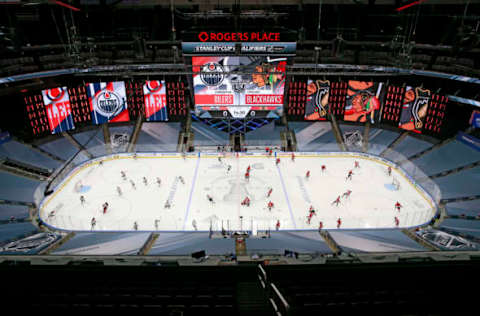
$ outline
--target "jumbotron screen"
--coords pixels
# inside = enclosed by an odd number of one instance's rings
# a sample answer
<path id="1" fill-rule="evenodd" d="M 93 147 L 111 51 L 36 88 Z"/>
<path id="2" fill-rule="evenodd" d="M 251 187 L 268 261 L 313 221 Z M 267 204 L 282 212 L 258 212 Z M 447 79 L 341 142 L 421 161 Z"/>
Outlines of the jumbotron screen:
<path id="1" fill-rule="evenodd" d="M 287 57 L 253 56 L 245 56 L 219 57 L 215 56 L 201 57 L 193 56 L 192 63 L 194 73 L 193 79 L 196 109 L 202 111 L 228 111 L 232 117 L 240 118 L 244 117 L 251 111 L 281 111 L 283 107 L 283 102 L 285 82 L 285 67 L 287 63 Z"/>

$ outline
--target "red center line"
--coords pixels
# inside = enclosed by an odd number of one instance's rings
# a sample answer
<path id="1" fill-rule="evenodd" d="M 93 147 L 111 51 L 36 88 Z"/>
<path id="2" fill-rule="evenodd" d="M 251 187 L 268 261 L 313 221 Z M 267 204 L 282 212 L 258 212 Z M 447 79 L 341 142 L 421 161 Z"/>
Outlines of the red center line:
<path id="1" fill-rule="evenodd" d="M 419 0 L 415 1 L 409 4 L 403 6 L 396 9 L 397 12 L 399 12 L 412 6 L 417 5 L 421 3 L 427 1 L 425 0 Z"/>

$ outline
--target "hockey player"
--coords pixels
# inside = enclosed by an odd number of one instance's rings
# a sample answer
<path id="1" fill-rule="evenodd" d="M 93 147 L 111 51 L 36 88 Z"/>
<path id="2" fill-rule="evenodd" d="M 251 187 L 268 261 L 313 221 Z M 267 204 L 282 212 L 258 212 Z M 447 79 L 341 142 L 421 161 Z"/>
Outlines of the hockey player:
<path id="1" fill-rule="evenodd" d="M 136 190 L 136 186 L 133 180 L 130 180 L 130 181 L 132 188 Z"/>
<path id="2" fill-rule="evenodd" d="M 270 188 L 269 189 L 267 193 L 267 197 L 270 197 L 273 190 L 274 189 Z"/>
<path id="3" fill-rule="evenodd" d="M 326 171 L 326 166 L 324 165 L 322 165 L 321 168 L 322 173 Z"/>
<path id="4" fill-rule="evenodd" d="M 103 163 L 102 159 L 99 163 L 100 168 L 102 165 L 103 167 Z"/>
<path id="5" fill-rule="evenodd" d="M 347 178 L 346 176 L 346 180 L 352 180 L 353 171 L 351 169 L 348 173 Z"/>
<path id="6" fill-rule="evenodd" d="M 164 206 L 164 208 L 171 208 L 171 204 L 170 204 L 169 200 L 167 200 Z"/>
<path id="7" fill-rule="evenodd" d="M 228 165 L 227 168 L 227 173 L 229 173 L 232 167 L 230 166 L 232 165 Z"/>
<path id="8" fill-rule="evenodd" d="M 269 153 L 270 149 L 269 147 L 266 147 L 265 150 L 267 154 Z"/>
<path id="9" fill-rule="evenodd" d="M 337 224 L 337 229 L 340 228 L 342 222 L 340 217 L 339 219 L 338 217 Z"/>
<path id="10" fill-rule="evenodd" d="M 291 159 L 293 163 L 295 160 L 295 155 L 292 151 Z"/>
<path id="11" fill-rule="evenodd" d="M 275 226 L 277 231 L 279 230 L 280 226 L 280 222 L 278 219 Z"/>
<path id="12" fill-rule="evenodd" d="M 185 184 L 185 181 L 183 177 L 181 176 L 178 177 L 181 183 L 184 184 Z"/>
<path id="13" fill-rule="evenodd" d="M 207 198 L 213 205 L 215 203 L 213 199 L 210 195 L 207 194 Z"/>
<path id="14" fill-rule="evenodd" d="M 314 206 L 310 206 L 309 212 L 309 216 L 317 215 L 316 214 L 316 212 L 314 208 L 312 207 Z"/>
<path id="15" fill-rule="evenodd" d="M 320 232 L 323 228 L 323 223 L 321 220 L 319 223 L 319 230 Z"/>
<path id="16" fill-rule="evenodd" d="M 161 180 L 158 176 L 156 179 L 156 182 L 160 188 L 161 185 Z"/>
<path id="17" fill-rule="evenodd" d="M 136 161 L 137 157 L 137 155 L 138 154 L 134 153 L 133 157 Z"/>
<path id="18" fill-rule="evenodd" d="M 103 214 L 106 214 L 108 207 L 108 202 L 106 202 L 102 205 L 103 207 Z"/>
<path id="19" fill-rule="evenodd" d="M 121 176 L 123 180 L 126 180 L 126 173 L 123 171 L 121 171 Z"/>
<path id="20" fill-rule="evenodd" d="M 134 230 L 138 230 L 138 225 L 136 221 L 135 221 L 133 226 Z"/>
<path id="21" fill-rule="evenodd" d="M 145 185 L 146 187 L 148 184 L 148 182 L 146 177 L 143 177 L 143 182 Z"/>
<path id="22" fill-rule="evenodd" d="M 96 224 L 96 220 L 95 217 L 92 217 L 91 222 L 91 230 L 93 230 L 94 229 Z"/>
<path id="23" fill-rule="evenodd" d="M 195 219 L 193 219 L 192 224 L 193 227 L 196 232 L 198 229 L 197 224 Z"/>
<path id="24" fill-rule="evenodd" d="M 267 206 L 269 210 L 270 212 L 273 207 L 274 207 L 274 203 L 272 201 L 269 201 L 268 205 L 267 203 Z"/>
<path id="25" fill-rule="evenodd" d="M 85 203 L 85 198 L 82 194 L 80 197 L 80 200 L 82 207 Z"/>
<path id="26" fill-rule="evenodd" d="M 158 225 L 160 221 L 159 219 L 156 219 L 154 223 L 155 225 L 155 229 L 158 230 Z"/>
<path id="27" fill-rule="evenodd" d="M 120 187 L 118 185 L 117 188 L 117 192 L 119 196 L 122 196 L 122 191 Z"/>
<path id="28" fill-rule="evenodd" d="M 218 160 L 221 164 L 222 162 L 222 157 L 220 156 L 218 156 Z"/>
<path id="29" fill-rule="evenodd" d="M 306 178 L 309 179 L 310 175 L 310 171 L 308 170 L 306 173 Z"/>
<path id="30" fill-rule="evenodd" d="M 241 203 L 242 206 L 245 205 L 249 207 L 250 205 L 250 199 L 247 197 L 245 197 L 245 198 Z"/>
<path id="31" fill-rule="evenodd" d="M 388 176 L 391 176 L 392 172 L 392 168 L 389 166 L 387 170 Z"/>
<path id="32" fill-rule="evenodd" d="M 360 168 L 359 162 L 357 161 L 355 161 L 354 164 L 354 168 Z"/>
<path id="33" fill-rule="evenodd" d="M 349 197 L 352 192 L 351 190 L 347 190 L 347 191 L 343 193 L 342 197 L 349 198 Z"/>
<path id="34" fill-rule="evenodd" d="M 397 201 L 395 205 L 395 209 L 399 211 L 399 213 L 402 206 L 398 201 Z"/>
<path id="35" fill-rule="evenodd" d="M 277 158 L 276 160 L 276 164 L 277 166 L 280 162 L 280 158 Z"/>
<path id="36" fill-rule="evenodd" d="M 249 165 L 246 170 L 247 173 L 249 173 L 251 169 L 251 166 Z"/>
<path id="37" fill-rule="evenodd" d="M 338 206 L 340 203 L 340 196 L 338 196 L 337 199 L 332 202 L 331 205 L 335 204 L 335 206 Z"/>
<path id="38" fill-rule="evenodd" d="M 269 156 L 272 156 L 273 155 L 273 151 L 271 148 L 269 151 Z"/>
<path id="39" fill-rule="evenodd" d="M 399 225 L 399 221 L 398 217 L 394 217 L 395 222 L 395 226 L 398 227 Z"/>
<path id="40" fill-rule="evenodd" d="M 249 181 L 247 180 L 249 180 L 249 175 L 250 177 L 249 172 L 246 172 L 245 175 L 245 180 Z"/>
<path id="41" fill-rule="evenodd" d="M 48 219 L 50 219 L 54 217 L 55 217 L 55 210 L 51 210 L 53 211 L 49 212 L 48 217 Z"/>

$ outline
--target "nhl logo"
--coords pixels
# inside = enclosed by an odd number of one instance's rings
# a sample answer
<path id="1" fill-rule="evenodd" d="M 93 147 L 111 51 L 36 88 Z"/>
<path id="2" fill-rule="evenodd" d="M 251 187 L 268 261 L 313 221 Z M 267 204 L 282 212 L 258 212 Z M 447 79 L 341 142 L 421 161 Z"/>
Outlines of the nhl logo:
<path id="1" fill-rule="evenodd" d="M 108 117 L 116 115 L 121 110 L 123 102 L 119 96 L 115 93 L 111 91 L 103 91 L 97 96 L 96 101 L 96 105 L 95 109 L 102 115 Z"/>
<path id="2" fill-rule="evenodd" d="M 220 84 L 221 84 L 224 79 L 224 73 L 223 75 L 224 70 L 222 66 L 220 64 L 211 62 L 210 63 L 204 64 L 202 67 L 200 76 L 201 80 L 205 85 L 210 86 L 216 86 Z"/>

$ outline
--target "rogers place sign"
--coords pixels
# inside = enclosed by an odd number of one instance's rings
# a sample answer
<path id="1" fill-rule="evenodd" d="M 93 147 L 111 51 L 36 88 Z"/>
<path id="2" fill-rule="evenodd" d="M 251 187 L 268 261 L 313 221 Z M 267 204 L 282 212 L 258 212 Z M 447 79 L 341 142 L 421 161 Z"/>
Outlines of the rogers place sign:
<path id="1" fill-rule="evenodd" d="M 280 42 L 280 32 L 199 32 L 198 37 L 199 41 L 204 42 L 266 42 Z"/>

